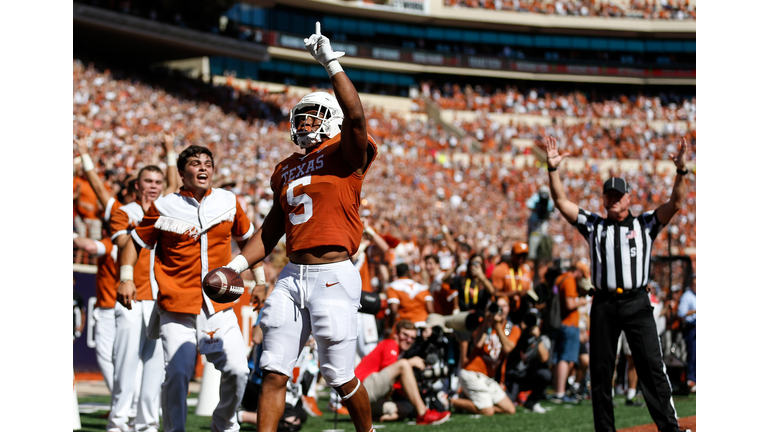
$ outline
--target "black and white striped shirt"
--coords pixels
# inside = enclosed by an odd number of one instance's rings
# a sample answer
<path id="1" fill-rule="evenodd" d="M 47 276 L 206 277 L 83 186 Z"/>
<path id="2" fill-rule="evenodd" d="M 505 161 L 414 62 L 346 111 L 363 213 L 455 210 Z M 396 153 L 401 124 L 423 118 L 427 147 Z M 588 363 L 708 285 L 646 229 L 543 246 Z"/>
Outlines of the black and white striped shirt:
<path id="1" fill-rule="evenodd" d="M 659 221 L 655 210 L 644 213 L 636 217 L 630 214 L 622 222 L 605 219 L 599 215 L 580 208 L 578 217 L 574 225 L 589 243 L 592 282 L 598 290 L 615 291 L 619 286 L 625 290 L 645 287 L 649 283 L 650 273 L 651 245 L 653 241 L 664 226 Z"/>

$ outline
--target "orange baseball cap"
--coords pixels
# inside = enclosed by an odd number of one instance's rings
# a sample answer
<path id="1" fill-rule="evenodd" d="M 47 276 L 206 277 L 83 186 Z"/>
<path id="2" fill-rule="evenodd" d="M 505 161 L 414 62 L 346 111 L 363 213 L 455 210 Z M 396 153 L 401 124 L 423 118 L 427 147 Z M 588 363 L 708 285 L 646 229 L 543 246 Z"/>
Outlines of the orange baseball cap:
<path id="1" fill-rule="evenodd" d="M 517 242 L 513 244 L 512 251 L 515 254 L 528 254 L 529 252 L 528 244 L 524 242 Z"/>

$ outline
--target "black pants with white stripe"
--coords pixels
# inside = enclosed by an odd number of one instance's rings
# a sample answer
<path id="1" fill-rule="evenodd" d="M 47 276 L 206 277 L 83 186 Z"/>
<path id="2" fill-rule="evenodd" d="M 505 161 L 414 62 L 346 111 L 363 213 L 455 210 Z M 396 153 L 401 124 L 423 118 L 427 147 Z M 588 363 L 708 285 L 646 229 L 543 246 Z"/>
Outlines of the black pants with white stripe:
<path id="1" fill-rule="evenodd" d="M 612 401 L 612 379 L 614 371 L 619 334 L 624 331 L 631 351 L 647 407 L 659 430 L 663 432 L 679 430 L 675 409 L 673 404 L 671 387 L 662 358 L 660 343 L 650 301 L 644 288 L 615 297 L 611 294 L 603 294 L 598 290 L 594 297 L 591 311 L 590 336 L 590 367 L 594 425 L 597 432 L 615 432 L 614 417 Z"/>

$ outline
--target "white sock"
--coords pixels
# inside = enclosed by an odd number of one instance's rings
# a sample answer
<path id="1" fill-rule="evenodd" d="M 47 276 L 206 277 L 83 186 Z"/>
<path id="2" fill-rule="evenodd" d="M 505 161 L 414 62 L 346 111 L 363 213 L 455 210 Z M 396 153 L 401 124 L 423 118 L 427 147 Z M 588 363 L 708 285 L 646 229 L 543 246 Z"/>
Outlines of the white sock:
<path id="1" fill-rule="evenodd" d="M 636 393 L 636 389 L 632 388 L 629 388 L 627 391 L 627 399 L 632 399 L 635 397 Z"/>
<path id="2" fill-rule="evenodd" d="M 572 375 L 567 378 L 567 382 L 572 385 L 575 383 L 575 376 Z"/>
<path id="3" fill-rule="evenodd" d="M 580 389 L 580 383 L 578 382 L 574 382 L 572 385 L 574 390 L 577 391 Z"/>
<path id="4" fill-rule="evenodd" d="M 558 398 L 563 398 L 565 396 L 565 392 L 560 392 L 562 393 L 555 393 L 555 396 Z"/>

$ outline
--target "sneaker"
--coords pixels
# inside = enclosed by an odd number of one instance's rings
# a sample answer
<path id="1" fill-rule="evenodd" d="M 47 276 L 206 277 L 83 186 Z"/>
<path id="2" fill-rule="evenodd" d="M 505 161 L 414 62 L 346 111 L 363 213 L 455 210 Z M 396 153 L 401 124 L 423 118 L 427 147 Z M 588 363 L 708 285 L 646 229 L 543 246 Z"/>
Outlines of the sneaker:
<path id="1" fill-rule="evenodd" d="M 337 407 L 336 405 L 332 404 L 329 402 L 328 408 L 330 412 L 336 413 L 340 415 L 349 415 L 347 408 L 342 405 Z"/>
<path id="2" fill-rule="evenodd" d="M 428 424 L 436 425 L 441 424 L 448 420 L 451 414 L 449 411 L 441 412 L 431 409 L 427 409 L 423 416 L 418 416 L 416 422 L 417 425 L 430 425 Z"/>
<path id="3" fill-rule="evenodd" d="M 626 399 L 625 404 L 625 406 L 632 407 L 642 407 L 646 406 L 646 404 L 638 399 L 636 395 L 634 398 L 630 399 Z"/>
<path id="4" fill-rule="evenodd" d="M 537 413 L 542 414 L 547 412 L 538 402 L 532 406 L 526 405 L 528 404 L 524 405 L 525 409 L 534 413 Z"/>
<path id="5" fill-rule="evenodd" d="M 696 383 L 688 379 L 687 384 L 690 393 L 696 393 Z"/>
<path id="6" fill-rule="evenodd" d="M 551 402 L 557 404 L 565 403 L 572 404 L 578 404 L 579 400 L 574 397 L 569 395 L 566 395 L 561 398 L 555 396 L 550 399 Z"/>
<path id="7" fill-rule="evenodd" d="M 319 417 L 323 415 L 323 412 L 320 410 L 314 397 L 302 396 L 302 404 L 304 409 L 309 416 L 315 417 Z"/>

